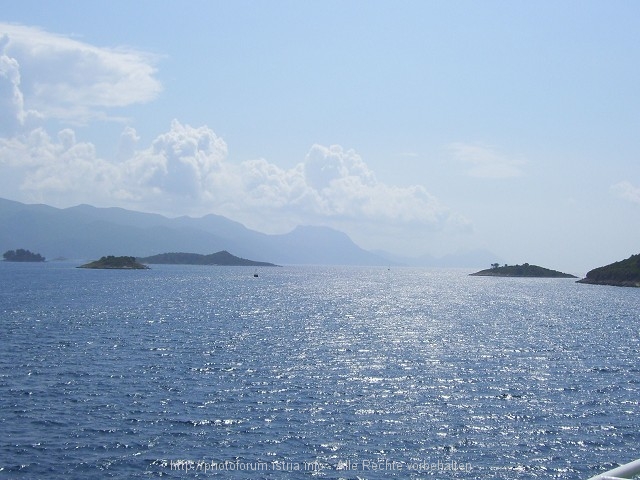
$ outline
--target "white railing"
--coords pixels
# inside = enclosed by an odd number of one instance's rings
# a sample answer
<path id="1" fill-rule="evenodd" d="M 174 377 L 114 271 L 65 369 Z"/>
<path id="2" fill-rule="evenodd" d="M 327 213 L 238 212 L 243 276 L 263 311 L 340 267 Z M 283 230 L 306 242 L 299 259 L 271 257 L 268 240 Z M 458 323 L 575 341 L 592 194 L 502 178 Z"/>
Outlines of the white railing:
<path id="1" fill-rule="evenodd" d="M 635 476 L 640 475 L 640 459 L 628 463 L 603 473 L 590 478 L 589 480 L 616 480 L 633 479 Z"/>

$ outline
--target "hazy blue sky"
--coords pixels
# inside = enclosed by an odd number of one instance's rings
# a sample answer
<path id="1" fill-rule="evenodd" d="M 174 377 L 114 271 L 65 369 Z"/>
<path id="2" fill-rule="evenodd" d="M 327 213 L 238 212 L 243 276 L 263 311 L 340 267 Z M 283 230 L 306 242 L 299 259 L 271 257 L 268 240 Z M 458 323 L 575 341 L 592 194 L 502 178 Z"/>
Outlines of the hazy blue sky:
<path id="1" fill-rule="evenodd" d="M 443 254 L 478 248 L 488 248 L 509 263 L 529 262 L 578 273 L 640 252 L 640 1 L 225 1 L 37 1 L 3 2 L 0 25 L 0 196 L 29 203 L 40 202 L 62 207 L 85 203 L 177 215 L 221 214 L 267 233 L 285 232 L 299 224 L 331 226 L 344 231 L 362 247 L 406 254 Z"/>

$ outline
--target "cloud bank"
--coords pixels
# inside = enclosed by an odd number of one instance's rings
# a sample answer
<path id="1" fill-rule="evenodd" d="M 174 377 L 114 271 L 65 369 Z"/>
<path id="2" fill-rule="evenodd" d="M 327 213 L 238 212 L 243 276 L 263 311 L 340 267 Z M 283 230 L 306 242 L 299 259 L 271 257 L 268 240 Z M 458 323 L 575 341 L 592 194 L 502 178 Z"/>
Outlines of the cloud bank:
<path id="1" fill-rule="evenodd" d="M 168 130 L 146 145 L 140 145 L 140 138 L 134 127 L 126 126 L 114 143 L 113 159 L 100 156 L 93 142 L 78 140 L 74 125 L 109 118 L 109 109 L 153 100 L 161 90 L 150 55 L 128 49 L 99 48 L 67 37 L 48 33 L 36 28 L 0 23 L 0 186 L 4 196 L 28 202 L 37 201 L 59 206 L 87 203 L 103 206 L 118 206 L 173 215 L 219 213 L 264 231 L 283 231 L 299 224 L 315 224 L 370 231 L 385 230 L 402 236 L 404 228 L 426 232 L 468 228 L 468 221 L 452 212 L 421 185 L 395 186 L 380 181 L 357 152 L 335 145 L 312 145 L 293 168 L 285 169 L 263 158 L 234 162 L 229 160 L 227 143 L 207 126 L 194 127 L 173 119 Z M 51 119 L 64 125 L 57 133 L 51 133 Z"/>
<path id="2" fill-rule="evenodd" d="M 10 139 L 0 139 L 0 165 L 2 169 L 22 172 L 20 190 L 30 198 L 40 201 L 54 198 L 67 204 L 90 202 L 106 205 L 114 204 L 166 213 L 202 214 L 216 212 L 256 224 L 258 218 L 265 218 L 287 227 L 302 223 L 317 223 L 330 224 L 347 220 L 395 225 L 421 225 L 434 231 L 461 221 L 423 187 L 418 185 L 403 187 L 388 185 L 378 180 L 373 172 L 356 152 L 337 145 L 329 146 L 313 145 L 300 163 L 290 169 L 283 169 L 263 158 L 236 163 L 229 162 L 227 144 L 214 131 L 205 126 L 196 128 L 174 120 L 168 131 L 160 135 L 148 147 L 138 148 L 139 138 L 134 128 L 128 127 L 122 132 L 116 157 L 111 160 L 100 158 L 93 144 L 78 141 L 72 128 L 63 129 L 53 138 L 42 127 Z"/>

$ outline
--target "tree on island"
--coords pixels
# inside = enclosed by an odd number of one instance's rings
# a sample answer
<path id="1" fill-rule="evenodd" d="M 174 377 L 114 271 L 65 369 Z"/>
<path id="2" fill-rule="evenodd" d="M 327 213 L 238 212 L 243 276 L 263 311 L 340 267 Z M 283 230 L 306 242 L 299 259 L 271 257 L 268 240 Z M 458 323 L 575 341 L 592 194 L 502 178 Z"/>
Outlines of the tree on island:
<path id="1" fill-rule="evenodd" d="M 41 255 L 24 249 L 19 249 L 15 250 L 9 250 L 3 254 L 4 259 L 5 261 L 22 262 L 44 262 L 46 258 Z"/>

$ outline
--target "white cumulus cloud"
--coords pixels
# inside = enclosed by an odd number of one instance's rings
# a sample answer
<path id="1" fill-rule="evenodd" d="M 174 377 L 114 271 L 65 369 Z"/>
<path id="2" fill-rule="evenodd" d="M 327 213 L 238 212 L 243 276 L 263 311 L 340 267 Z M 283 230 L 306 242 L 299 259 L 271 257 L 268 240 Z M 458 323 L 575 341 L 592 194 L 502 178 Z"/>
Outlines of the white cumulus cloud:
<path id="1" fill-rule="evenodd" d="M 329 147 L 314 145 L 306 156 L 303 166 L 305 186 L 309 193 L 315 200 L 314 208 L 317 213 L 331 217 L 358 219 L 383 219 L 388 222 L 397 223 L 411 222 L 437 225 L 445 221 L 449 214 L 448 210 L 423 187 L 418 185 L 403 187 L 388 185 L 379 181 L 359 155 L 353 150 L 345 150 L 340 146 L 336 145 Z"/>
<path id="2" fill-rule="evenodd" d="M 22 159 L 25 163 L 16 166 L 24 169 L 24 177 L 20 187 L 24 191 L 32 193 L 34 198 L 44 201 L 54 198 L 65 198 L 68 203 L 80 203 L 90 199 L 118 198 L 118 191 L 121 180 L 121 172 L 111 163 L 97 157 L 94 145 L 87 142 L 76 142 L 74 130 L 64 129 L 53 139 L 40 127 L 7 146 L 13 150 L 16 159 Z M 8 150 L 2 149 L 3 155 Z"/>
<path id="3" fill-rule="evenodd" d="M 13 134 L 23 125 L 26 114 L 24 110 L 24 102 L 23 95 L 20 89 L 20 74 L 18 62 L 15 59 L 0 53 L 0 133 L 9 134 Z M 8 40 L 6 36 L 0 40 L 0 52 L 2 51 L 2 47 Z"/>
<path id="4" fill-rule="evenodd" d="M 29 113 L 35 116 L 85 122 L 93 118 L 106 117 L 105 109 L 150 101 L 157 97 L 162 87 L 155 77 L 154 58 L 150 55 L 133 49 L 97 47 L 66 36 L 49 33 L 38 28 L 0 22 L 0 105 L 5 113 L 8 101 L 13 108 L 13 117 L 19 119 Z"/>
<path id="5" fill-rule="evenodd" d="M 615 195 L 623 199 L 633 203 L 640 204 L 640 187 L 637 187 L 627 181 L 623 181 L 616 184 L 612 185 L 611 190 Z"/>
<path id="6" fill-rule="evenodd" d="M 169 131 L 157 137 L 150 148 L 138 154 L 138 161 L 145 163 L 150 162 L 159 166 L 158 174 L 150 179 L 147 184 L 159 188 L 168 193 L 173 193 L 197 198 L 201 198 L 206 195 L 215 183 L 215 174 L 221 170 L 222 162 L 228 153 L 226 143 L 207 127 L 194 128 L 188 125 L 183 125 L 174 120 Z"/>

